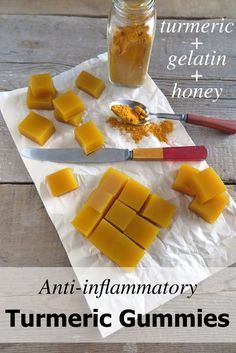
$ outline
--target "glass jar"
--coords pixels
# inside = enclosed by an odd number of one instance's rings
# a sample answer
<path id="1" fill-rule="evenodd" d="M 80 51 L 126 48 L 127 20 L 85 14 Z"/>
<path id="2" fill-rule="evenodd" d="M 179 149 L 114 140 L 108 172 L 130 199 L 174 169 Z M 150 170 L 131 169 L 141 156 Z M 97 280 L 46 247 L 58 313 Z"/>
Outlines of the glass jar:
<path id="1" fill-rule="evenodd" d="M 112 7 L 108 23 L 108 47 L 109 69 L 109 76 L 110 80 L 113 84 L 130 87 L 139 87 L 144 83 L 148 70 L 155 33 L 156 27 L 156 13 L 155 0 L 113 0 Z"/>

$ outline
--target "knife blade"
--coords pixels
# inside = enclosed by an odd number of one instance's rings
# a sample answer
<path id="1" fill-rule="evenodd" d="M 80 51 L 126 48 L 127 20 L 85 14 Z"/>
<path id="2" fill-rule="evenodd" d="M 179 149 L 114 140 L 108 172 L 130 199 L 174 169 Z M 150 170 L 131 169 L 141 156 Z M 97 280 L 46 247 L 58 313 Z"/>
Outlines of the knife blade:
<path id="1" fill-rule="evenodd" d="M 27 158 L 43 161 L 48 161 L 60 163 L 109 163 L 123 161 L 130 159 L 132 153 L 127 149 L 118 149 L 114 148 L 104 149 L 100 150 L 89 155 L 86 155 L 82 149 L 78 148 L 74 148 L 70 149 L 71 148 L 61 149 L 47 149 L 28 148 L 21 150 L 21 155 Z"/>
<path id="2" fill-rule="evenodd" d="M 83 164 L 94 163 L 111 163 L 131 160 L 142 161 L 201 161 L 207 159 L 207 150 L 205 146 L 183 146 L 185 147 L 150 148 L 138 148 L 133 150 L 112 148 L 105 148 L 86 156 L 82 149 L 78 148 L 56 149 L 48 149 L 26 148 L 21 151 L 21 155 L 26 158 L 43 161 L 47 161 L 61 163 L 79 163 Z"/>

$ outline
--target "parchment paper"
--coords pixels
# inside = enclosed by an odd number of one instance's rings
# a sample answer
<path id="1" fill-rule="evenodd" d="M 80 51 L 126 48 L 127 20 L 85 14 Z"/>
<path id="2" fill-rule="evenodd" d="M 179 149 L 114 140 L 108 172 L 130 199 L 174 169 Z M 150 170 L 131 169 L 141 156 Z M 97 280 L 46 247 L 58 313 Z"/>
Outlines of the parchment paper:
<path id="1" fill-rule="evenodd" d="M 152 246 L 138 266 L 131 274 L 126 274 L 103 255 L 72 227 L 70 223 L 83 204 L 91 190 L 95 188 L 102 175 L 109 165 L 70 165 L 22 159 L 34 183 L 67 253 L 72 266 L 75 268 L 79 281 L 83 282 L 86 278 L 92 281 L 102 276 L 101 272 L 95 273 L 90 269 L 106 267 L 106 276 L 111 278 L 114 283 L 150 283 L 171 281 L 174 283 L 188 281 L 197 283 L 210 275 L 212 271 L 207 267 L 225 267 L 236 261 L 236 205 L 232 199 L 223 214 L 214 225 L 209 225 L 188 210 L 188 205 L 191 199 L 170 189 L 177 171 L 181 163 L 141 162 L 131 162 L 115 163 L 112 167 L 117 168 L 142 183 L 161 196 L 177 206 L 177 214 L 171 228 L 167 230 L 162 230 Z M 108 82 L 107 73 L 107 55 L 103 54 L 98 57 L 85 62 L 68 71 L 54 77 L 54 82 L 59 94 L 71 88 L 81 96 L 86 105 L 87 109 L 85 120 L 92 119 L 95 123 L 105 134 L 106 147 L 127 148 L 131 149 L 137 147 L 128 135 L 123 135 L 117 130 L 111 128 L 104 122 L 110 114 L 108 106 L 111 101 L 120 98 L 134 99 L 147 105 L 151 111 L 171 113 L 173 112 L 166 98 L 149 76 L 142 87 L 135 89 L 122 88 L 113 86 Z M 26 106 L 26 88 L 0 93 L 0 105 L 1 111 L 19 152 L 23 147 L 39 147 L 36 144 L 20 135 L 17 126 L 29 112 Z M 128 296 L 122 296 L 98 299 L 87 295 L 88 306 L 117 314 L 124 308 L 133 308 L 144 314 L 169 300 L 168 296 L 153 298 Z M 71 166 L 78 177 L 80 189 L 58 198 L 52 197 L 45 182 L 45 176 L 67 166 Z M 98 76 L 106 81 L 106 89 L 98 101 L 75 88 L 75 79 L 81 70 L 86 70 Z M 79 147 L 74 138 L 73 127 L 57 122 L 50 111 L 38 111 L 54 122 L 57 131 L 44 147 L 48 148 Z M 169 146 L 193 145 L 193 142 L 180 122 L 175 122 L 174 131 L 169 138 Z M 152 147 L 167 146 L 153 137 L 143 138 L 138 147 Z M 106 336 L 119 329 L 120 325 L 117 319 L 112 328 L 107 329 L 100 327 L 101 335 Z M 184 270 L 179 278 L 170 271 L 162 272 L 164 267 L 180 268 Z M 190 163 L 197 168 L 204 169 L 207 163 Z"/>

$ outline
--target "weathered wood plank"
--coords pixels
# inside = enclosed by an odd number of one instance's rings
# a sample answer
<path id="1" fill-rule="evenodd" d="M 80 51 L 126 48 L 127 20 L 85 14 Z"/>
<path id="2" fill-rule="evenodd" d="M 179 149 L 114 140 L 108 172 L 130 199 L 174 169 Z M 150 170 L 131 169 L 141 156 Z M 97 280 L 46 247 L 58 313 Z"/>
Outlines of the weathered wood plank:
<path id="1" fill-rule="evenodd" d="M 164 344 L 93 344 L 89 344 L 84 344 L 12 344 L 1 344 L 1 353 L 33 353 L 31 352 L 44 353 L 46 352 L 55 353 L 111 353 L 109 352 L 116 353 L 235 353 L 235 344 L 170 344 L 172 343 Z"/>
<path id="2" fill-rule="evenodd" d="M 76 18 L 77 17 L 20 16 L 0 16 L 0 40 L 1 44 L 0 59 L 0 63 L 8 63 L 17 65 L 18 63 L 41 64 L 46 65 L 59 64 L 65 67 L 69 66 L 73 66 L 85 60 L 95 56 L 107 50 L 106 31 L 106 19 Z M 150 76 L 161 79 L 170 79 L 174 81 L 181 79 L 191 79 L 191 75 L 195 72 L 196 67 L 192 66 L 179 66 L 174 70 L 168 70 L 167 67 L 169 56 L 174 54 L 180 56 L 187 53 L 193 48 L 191 44 L 196 38 L 196 33 L 182 33 L 168 34 L 164 33 L 160 34 L 161 20 L 157 22 L 157 33 L 154 45 L 150 69 Z M 216 34 L 212 35 L 208 34 L 198 34 L 198 39 L 204 43 L 198 54 L 205 54 L 210 53 L 214 50 L 219 54 L 223 54 L 227 56 L 227 65 L 223 67 L 209 66 L 200 68 L 199 71 L 203 74 L 205 79 L 222 80 L 236 80 L 236 74 L 235 68 L 236 64 L 235 49 L 236 51 L 236 38 L 233 34 Z"/>
<path id="3" fill-rule="evenodd" d="M 150 352 L 157 353 L 191 353 L 195 352 L 202 353 L 235 353 L 235 345 L 233 344 L 178 344 L 173 344 L 169 343 L 171 344 L 166 344 L 148 345 L 142 344 L 138 345 L 138 353 L 147 353 L 150 348 Z"/>
<path id="4" fill-rule="evenodd" d="M 91 1 L 81 0 L 62 0 L 58 1 L 54 0 L 43 0 L 39 1 L 23 0 L 1 0 L 0 13 L 5 14 L 45 14 L 52 15 L 59 14 L 57 15 L 97 16 L 107 16 L 111 4 L 111 0 L 102 0 L 104 1 L 96 0 Z M 183 0 L 159 0 L 157 4 L 159 17 L 168 17 L 166 18 L 174 17 L 178 18 L 185 17 L 201 18 L 230 17 L 235 17 L 236 13 L 234 0 L 225 0 L 224 2 L 216 0 L 198 0 L 197 2 L 194 0 L 188 0 L 187 2 Z"/>
<path id="5" fill-rule="evenodd" d="M 2 185 L 0 187 L 0 212 L 1 216 L 0 229 L 1 240 L 0 255 L 0 266 L 13 267 L 41 267 L 56 267 L 58 266 L 65 267 L 69 266 L 69 261 L 60 241 L 57 233 L 47 214 L 42 202 L 34 186 L 32 185 Z M 231 187 L 227 190 L 236 198 L 236 192 L 235 187 Z M 7 210 L 11 210 L 9 213 Z"/>
<path id="6" fill-rule="evenodd" d="M 1 238 L 0 261 L 0 266 L 36 266 L 56 266 L 69 266 L 69 261 L 55 229 L 51 222 L 39 197 L 33 185 L 0 185 L 0 212 L 1 216 L 0 229 Z"/>
<path id="7" fill-rule="evenodd" d="M 0 13 L 3 14 L 19 14 L 30 15 L 34 14 L 59 15 L 86 16 L 104 17 L 108 14 L 111 4 L 111 0 L 102 0 L 104 1 L 96 0 L 91 1 L 83 0 L 42 0 L 38 1 L 24 0 L 13 0 L 9 1 L 5 0 L 1 0 Z"/>

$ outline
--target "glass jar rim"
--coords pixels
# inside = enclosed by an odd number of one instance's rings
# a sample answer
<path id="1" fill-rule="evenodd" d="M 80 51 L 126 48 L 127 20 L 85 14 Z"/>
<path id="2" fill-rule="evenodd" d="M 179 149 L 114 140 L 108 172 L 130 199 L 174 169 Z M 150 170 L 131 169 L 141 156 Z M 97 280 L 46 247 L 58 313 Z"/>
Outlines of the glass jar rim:
<path id="1" fill-rule="evenodd" d="M 128 2 L 124 0 L 113 0 L 113 4 L 117 11 L 124 15 L 130 14 L 134 15 L 132 16 L 138 15 L 152 11 L 155 6 L 155 0 L 142 0 L 144 1 L 140 2 L 140 6 L 129 6 Z"/>

